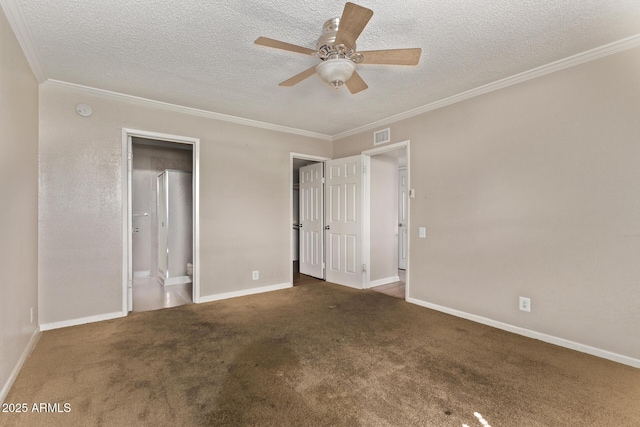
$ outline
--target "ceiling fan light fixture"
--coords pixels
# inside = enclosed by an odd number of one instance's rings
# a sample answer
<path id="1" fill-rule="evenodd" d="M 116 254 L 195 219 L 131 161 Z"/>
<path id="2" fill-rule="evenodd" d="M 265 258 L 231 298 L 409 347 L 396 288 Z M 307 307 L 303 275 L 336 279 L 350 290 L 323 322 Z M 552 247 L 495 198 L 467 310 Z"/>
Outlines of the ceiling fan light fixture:
<path id="1" fill-rule="evenodd" d="M 351 78 L 355 70 L 355 63 L 349 59 L 341 58 L 327 59 L 316 67 L 316 72 L 321 79 L 333 87 L 338 88 Z"/>
<path id="2" fill-rule="evenodd" d="M 374 11 L 347 1 L 340 18 L 333 18 L 325 22 L 322 35 L 317 40 L 315 50 L 265 37 L 256 38 L 255 44 L 297 53 L 313 56 L 322 61 L 319 65 L 311 67 L 280 83 L 279 86 L 292 87 L 316 73 L 325 83 L 337 89 L 345 84 L 351 94 L 356 94 L 369 87 L 355 70 L 357 64 L 368 65 L 374 64 L 381 65 L 417 65 L 421 54 L 421 48 L 374 50 L 357 52 L 356 41 L 363 30 L 373 15 Z"/>

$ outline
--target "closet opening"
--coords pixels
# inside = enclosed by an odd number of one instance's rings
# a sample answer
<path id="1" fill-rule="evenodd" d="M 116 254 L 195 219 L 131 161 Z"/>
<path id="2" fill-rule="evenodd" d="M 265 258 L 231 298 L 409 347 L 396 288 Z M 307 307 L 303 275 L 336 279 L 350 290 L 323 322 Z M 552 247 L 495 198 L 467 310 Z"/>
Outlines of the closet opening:
<path id="1" fill-rule="evenodd" d="M 291 153 L 291 216 L 292 220 L 291 241 L 291 282 L 293 286 L 305 285 L 324 281 L 324 212 L 322 206 L 324 199 L 323 180 L 323 171 L 325 158 Z M 312 215 L 311 211 L 315 211 L 316 215 Z"/>

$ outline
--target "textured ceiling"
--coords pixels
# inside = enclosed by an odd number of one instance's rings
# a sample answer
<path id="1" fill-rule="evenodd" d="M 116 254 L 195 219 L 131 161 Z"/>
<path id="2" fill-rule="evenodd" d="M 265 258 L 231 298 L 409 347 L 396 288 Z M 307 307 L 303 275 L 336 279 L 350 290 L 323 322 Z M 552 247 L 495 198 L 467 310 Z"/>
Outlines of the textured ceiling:
<path id="1" fill-rule="evenodd" d="M 314 76 L 291 88 L 279 87 L 279 83 L 319 62 L 317 58 L 254 45 L 254 41 L 259 35 L 313 48 L 326 19 L 342 15 L 344 0 L 257 0 L 231 1 L 121 0 L 99 1 L 65 0 L 7 0 L 18 4 L 47 78 L 328 135 L 335 135 L 399 114 L 530 69 L 640 33 L 640 0 L 463 0 L 429 1 L 420 0 L 386 1 L 360 0 L 355 2 L 373 10 L 374 15 L 357 42 L 359 50 L 369 50 L 420 47 L 424 51 L 417 67 L 358 65 L 358 72 L 369 85 L 368 90 L 352 96 L 345 88 L 334 90 Z"/>

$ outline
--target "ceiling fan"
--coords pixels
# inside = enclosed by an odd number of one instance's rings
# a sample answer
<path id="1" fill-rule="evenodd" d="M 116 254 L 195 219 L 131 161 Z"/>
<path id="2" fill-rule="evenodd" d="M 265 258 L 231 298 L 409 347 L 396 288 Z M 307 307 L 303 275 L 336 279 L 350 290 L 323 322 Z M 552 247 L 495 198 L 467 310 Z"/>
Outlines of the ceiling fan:
<path id="1" fill-rule="evenodd" d="M 418 65 L 422 49 L 417 48 L 365 51 L 360 52 L 356 50 L 356 40 L 373 15 L 373 11 L 353 3 L 346 2 L 341 18 L 333 18 L 325 22 L 323 26 L 323 33 L 319 38 L 316 44 L 316 50 L 264 37 L 260 37 L 255 40 L 255 44 L 313 56 L 317 56 L 322 62 L 308 69 L 281 83 L 280 86 L 293 86 L 316 73 L 324 81 L 337 89 L 344 84 L 353 95 L 369 87 L 356 71 L 356 64 L 395 65 Z"/>

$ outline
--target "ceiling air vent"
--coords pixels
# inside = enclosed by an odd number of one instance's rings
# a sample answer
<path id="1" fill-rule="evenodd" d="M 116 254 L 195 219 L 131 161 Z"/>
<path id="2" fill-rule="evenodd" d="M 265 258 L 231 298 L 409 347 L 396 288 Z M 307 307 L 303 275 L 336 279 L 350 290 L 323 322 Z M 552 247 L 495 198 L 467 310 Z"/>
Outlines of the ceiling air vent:
<path id="1" fill-rule="evenodd" d="M 390 128 L 388 128 L 375 132 L 374 133 L 374 145 L 377 145 L 385 143 L 390 142 Z"/>

